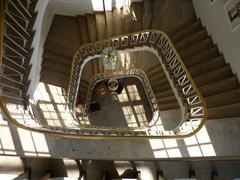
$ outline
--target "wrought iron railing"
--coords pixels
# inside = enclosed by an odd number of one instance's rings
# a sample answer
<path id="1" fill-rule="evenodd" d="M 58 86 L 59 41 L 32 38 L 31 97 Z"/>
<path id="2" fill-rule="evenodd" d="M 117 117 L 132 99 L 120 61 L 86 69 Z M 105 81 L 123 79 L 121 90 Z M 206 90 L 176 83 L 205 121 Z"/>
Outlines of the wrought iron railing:
<path id="1" fill-rule="evenodd" d="M 207 118 L 207 109 L 203 98 L 174 47 L 166 34 L 160 31 L 151 30 L 147 31 L 143 31 L 111 38 L 111 44 L 115 49 L 124 50 L 130 48 L 141 47 L 143 46 L 156 52 L 161 58 L 162 63 L 166 68 L 169 75 L 176 84 L 179 95 L 184 99 L 188 110 L 188 114 L 185 120 L 176 128 L 170 131 L 165 131 L 161 123 L 159 117 L 154 125 L 145 129 L 134 129 L 103 127 L 68 127 L 44 125 L 35 123 L 36 124 L 31 124 L 23 123 L 13 118 L 2 98 L 0 98 L 0 106 L 7 119 L 18 127 L 28 130 L 45 134 L 65 137 L 78 138 L 99 138 L 104 139 L 108 138 L 121 139 L 138 139 L 161 138 L 181 138 L 190 136 L 196 133 L 203 125 Z M 82 45 L 75 55 L 73 60 L 68 93 L 68 106 L 70 109 L 74 109 L 77 94 L 82 70 L 87 61 L 97 55 L 101 55 L 102 49 L 109 45 L 108 40 L 105 40 L 94 43 Z M 3 30 L 3 25 L 8 25 L 7 23 L 3 24 L 4 18 L 4 7 L 2 2 L 1 4 L 1 30 Z M 1 44 L 2 46 L 4 32 L 2 31 L 1 34 Z M 4 47 L 1 47 L 1 60 L 4 54 L 2 50 Z M 5 64 L 1 63 L 1 68 L 3 68 Z M 19 57 L 20 55 L 16 53 L 15 57 Z M 29 113 L 23 112 L 27 115 Z"/>

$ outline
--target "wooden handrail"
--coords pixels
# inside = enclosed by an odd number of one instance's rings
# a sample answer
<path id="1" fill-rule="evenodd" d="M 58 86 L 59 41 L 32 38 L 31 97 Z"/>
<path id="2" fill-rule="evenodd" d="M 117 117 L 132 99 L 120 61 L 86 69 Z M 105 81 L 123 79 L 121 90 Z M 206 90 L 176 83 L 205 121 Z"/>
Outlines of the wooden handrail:
<path id="1" fill-rule="evenodd" d="M 147 30 L 145 31 L 133 33 L 111 38 L 112 39 L 117 38 L 132 37 L 137 34 L 152 33 L 158 33 L 164 36 L 170 45 L 176 55 L 183 70 L 191 84 L 192 87 L 197 94 L 200 99 L 201 105 L 203 109 L 204 113 L 200 123 L 195 130 L 185 134 L 158 135 L 144 134 L 133 132 L 129 134 L 130 131 L 123 135 L 121 129 L 115 128 L 103 129 L 100 131 L 109 130 L 113 132 L 111 133 L 100 132 L 98 135 L 98 128 L 85 128 L 91 133 L 82 133 L 80 129 L 69 128 L 48 126 L 39 125 L 35 126 L 31 126 L 24 124 L 22 124 L 12 117 L 11 114 L 7 108 L 5 103 L 0 96 L 0 106 L 3 112 L 9 121 L 18 127 L 27 130 L 44 134 L 49 135 L 64 137 L 77 138 L 112 139 L 126 139 L 131 140 L 144 139 L 173 138 L 183 138 L 191 136 L 201 129 L 207 119 L 207 110 L 205 101 L 202 96 L 195 84 L 186 68 L 177 52 L 171 42 L 167 35 L 161 31 L 153 30 Z M 1 2 L 1 8 L 0 37 L 0 52 L 1 58 L 0 56 L 0 61 L 1 69 L 3 66 L 2 62 L 3 46 L 3 33 L 4 29 L 5 9 L 5 1 L 3 0 Z M 79 51 L 77 51 L 74 58 L 72 65 L 70 80 L 69 87 L 70 91 L 71 81 L 72 77 L 75 63 L 79 60 Z M 80 50 L 84 48 L 89 48 L 91 45 L 104 43 L 110 40 L 105 40 L 94 43 L 90 44 L 86 44 L 81 47 L 80 46 Z M 91 134 L 92 130 L 94 132 Z"/>

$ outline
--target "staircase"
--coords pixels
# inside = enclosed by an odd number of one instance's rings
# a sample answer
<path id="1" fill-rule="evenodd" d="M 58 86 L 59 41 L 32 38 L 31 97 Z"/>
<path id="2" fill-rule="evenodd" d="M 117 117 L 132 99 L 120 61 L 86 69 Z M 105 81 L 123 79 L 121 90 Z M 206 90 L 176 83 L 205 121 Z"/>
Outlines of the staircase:
<path id="1" fill-rule="evenodd" d="M 28 89 L 30 82 L 28 79 L 31 68 L 30 60 L 32 55 L 33 50 L 31 47 L 34 35 L 33 27 L 37 13 L 34 11 L 37 1 L 38 0 L 18 0 L 16 1 L 10 0 L 5 2 L 5 19 L 3 22 L 5 27 L 3 33 L 3 49 L 1 77 L 2 96 L 6 102 L 11 102 L 17 104 L 27 104 L 28 99 L 27 94 Z"/>
<path id="2" fill-rule="evenodd" d="M 212 41 L 206 30 L 202 25 L 200 20 L 196 19 L 195 15 L 191 10 L 187 16 L 183 17 L 180 23 L 172 27 L 164 26 L 168 17 L 177 21 L 180 15 L 171 11 L 166 13 L 166 10 L 161 10 L 166 14 L 166 18 L 160 18 L 159 23 L 156 15 L 157 7 L 163 4 L 156 1 L 133 2 L 131 12 L 134 12 L 136 16 L 136 21 L 129 15 L 122 17 L 122 10 L 114 9 L 111 11 L 107 12 L 107 17 L 109 34 L 112 36 L 134 32 L 148 28 L 163 29 L 170 34 L 171 39 L 206 101 L 208 109 L 208 118 L 213 119 L 239 117 L 240 113 L 238 109 L 240 105 L 240 92 L 238 79 L 236 75 L 232 73 L 230 65 L 226 63 L 223 54 L 220 53 L 217 46 Z M 93 42 L 106 38 L 104 14 L 100 11 L 93 14 L 80 15 L 75 17 L 56 15 L 54 19 L 44 47 L 44 50 L 41 75 L 41 81 L 47 83 L 62 87 L 66 89 L 68 86 L 71 66 L 74 53 L 80 46 L 86 43 Z M 148 57 L 155 58 L 149 54 L 138 52 L 141 55 L 137 57 L 137 52 L 133 53 L 129 53 L 131 61 L 133 65 L 137 58 L 141 63 L 135 64 L 136 68 L 140 65 L 147 75 L 158 102 L 160 108 L 162 111 L 180 108 L 167 79 L 161 67 L 160 63 L 148 62 Z M 79 91 L 79 96 L 85 96 L 91 77 L 98 73 L 104 72 L 100 59 L 96 59 L 88 63 L 82 75 Z M 168 8 L 173 7 L 167 2 L 166 7 Z M 187 8 L 191 9 L 191 4 L 187 3 Z"/>

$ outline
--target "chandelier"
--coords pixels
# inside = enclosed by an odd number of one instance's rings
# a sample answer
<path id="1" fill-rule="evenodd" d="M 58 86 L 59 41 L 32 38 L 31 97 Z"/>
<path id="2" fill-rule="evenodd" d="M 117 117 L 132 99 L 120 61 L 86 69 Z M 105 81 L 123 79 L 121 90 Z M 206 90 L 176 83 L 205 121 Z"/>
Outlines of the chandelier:
<path id="1" fill-rule="evenodd" d="M 108 70 L 114 70 L 116 69 L 118 65 L 118 61 L 117 54 L 118 54 L 117 50 L 112 47 L 109 44 L 108 47 L 104 48 L 102 52 L 102 56 L 103 64 L 104 68 Z"/>

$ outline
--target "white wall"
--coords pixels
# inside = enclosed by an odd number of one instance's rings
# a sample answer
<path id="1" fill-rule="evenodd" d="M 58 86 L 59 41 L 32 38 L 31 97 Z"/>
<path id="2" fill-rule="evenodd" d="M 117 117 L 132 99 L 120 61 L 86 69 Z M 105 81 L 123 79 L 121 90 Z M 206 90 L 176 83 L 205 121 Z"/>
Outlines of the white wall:
<path id="1" fill-rule="evenodd" d="M 52 22 L 54 15 L 52 11 L 48 5 L 49 1 L 50 0 L 39 0 L 37 5 L 36 7 L 36 11 L 38 11 L 38 14 L 33 28 L 36 32 L 33 41 L 32 46 L 34 49 L 33 54 L 31 60 L 32 68 L 30 74 L 29 79 L 31 79 L 31 82 L 28 93 L 30 95 L 30 99 L 34 98 L 33 97 L 34 90 L 35 90 L 38 84 L 40 79 L 40 75 L 42 58 L 43 50 L 43 46 Z"/>
<path id="2" fill-rule="evenodd" d="M 240 79 L 240 27 L 233 31 L 230 28 L 227 15 L 225 11 L 224 10 L 224 2 L 227 0 L 216 0 L 214 4 L 210 4 L 210 0 L 193 0 L 194 7 L 197 15 L 201 20 L 203 24 L 207 29 L 208 33 L 212 36 L 213 40 L 218 46 L 220 50 L 224 54 L 226 61 L 230 63 L 233 70 L 233 72 L 238 74 L 238 78 Z"/>

